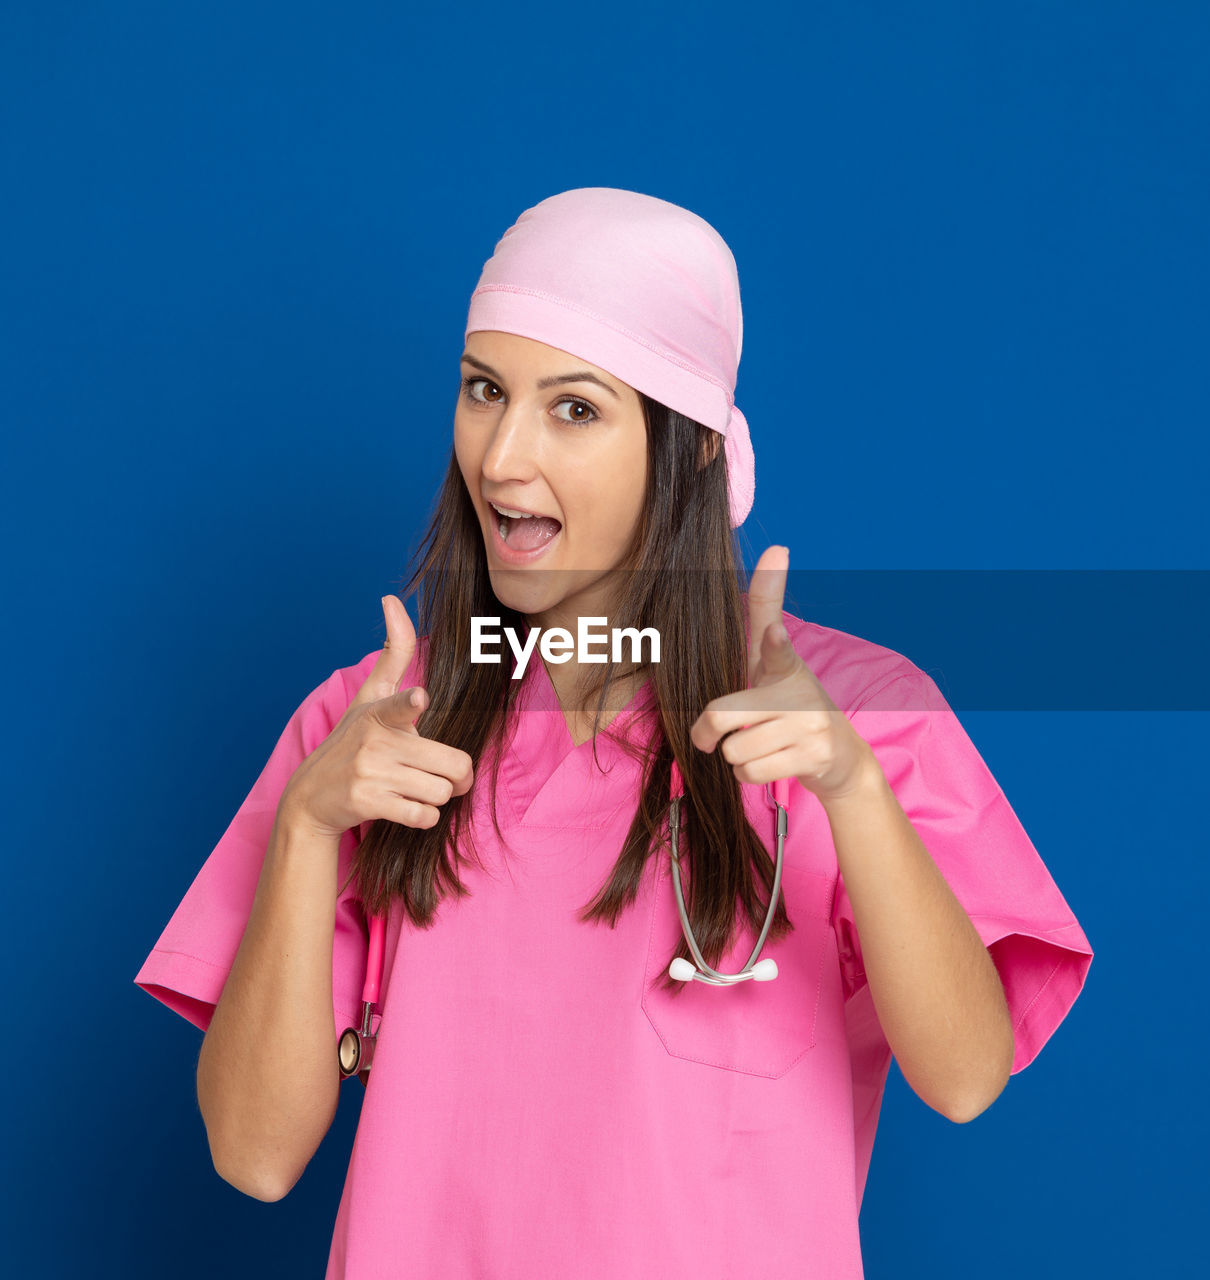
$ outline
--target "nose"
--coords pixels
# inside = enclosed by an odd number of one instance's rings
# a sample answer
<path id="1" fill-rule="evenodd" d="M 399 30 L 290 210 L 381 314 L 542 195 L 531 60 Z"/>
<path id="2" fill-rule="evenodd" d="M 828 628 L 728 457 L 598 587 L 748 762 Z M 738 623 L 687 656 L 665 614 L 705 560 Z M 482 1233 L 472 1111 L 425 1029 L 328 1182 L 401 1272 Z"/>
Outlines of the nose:
<path id="1" fill-rule="evenodd" d="M 524 483 L 534 478 L 538 470 L 539 426 L 521 405 L 507 405 L 496 421 L 482 464 L 483 475 L 493 483 L 515 482 Z"/>

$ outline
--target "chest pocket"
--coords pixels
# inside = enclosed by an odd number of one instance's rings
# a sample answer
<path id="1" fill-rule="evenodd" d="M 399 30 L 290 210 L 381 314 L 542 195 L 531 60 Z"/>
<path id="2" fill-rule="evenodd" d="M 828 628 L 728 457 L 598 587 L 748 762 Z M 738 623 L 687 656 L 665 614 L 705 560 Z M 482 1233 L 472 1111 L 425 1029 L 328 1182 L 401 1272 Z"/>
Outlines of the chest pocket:
<path id="1" fill-rule="evenodd" d="M 667 852 L 660 857 L 654 895 L 641 1008 L 669 1055 L 719 1069 L 772 1078 L 780 1077 L 813 1048 L 825 961 L 831 936 L 831 916 L 835 878 L 792 865 L 788 840 L 781 879 L 787 910 L 795 929 L 775 942 L 766 941 L 761 957 L 777 961 L 778 978 L 764 983 L 751 980 L 720 988 L 693 979 L 674 992 L 663 989 L 662 980 L 683 937 Z M 738 972 L 749 958 L 759 931 L 746 927 L 716 967 L 723 972 Z"/>

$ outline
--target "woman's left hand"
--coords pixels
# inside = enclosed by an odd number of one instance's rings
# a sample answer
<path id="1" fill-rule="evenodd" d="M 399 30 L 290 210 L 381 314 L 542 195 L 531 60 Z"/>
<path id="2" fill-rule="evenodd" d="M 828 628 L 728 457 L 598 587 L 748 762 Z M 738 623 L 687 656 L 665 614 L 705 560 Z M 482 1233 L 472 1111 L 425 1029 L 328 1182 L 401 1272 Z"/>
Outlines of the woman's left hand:
<path id="1" fill-rule="evenodd" d="M 722 740 L 721 751 L 741 783 L 762 784 L 793 776 L 824 803 L 856 791 L 879 765 L 870 747 L 834 703 L 791 644 L 781 619 L 789 559 L 788 547 L 768 547 L 756 565 L 749 591 L 750 645 L 749 689 L 711 700 L 691 729 L 691 739 L 700 750 L 713 751 Z"/>

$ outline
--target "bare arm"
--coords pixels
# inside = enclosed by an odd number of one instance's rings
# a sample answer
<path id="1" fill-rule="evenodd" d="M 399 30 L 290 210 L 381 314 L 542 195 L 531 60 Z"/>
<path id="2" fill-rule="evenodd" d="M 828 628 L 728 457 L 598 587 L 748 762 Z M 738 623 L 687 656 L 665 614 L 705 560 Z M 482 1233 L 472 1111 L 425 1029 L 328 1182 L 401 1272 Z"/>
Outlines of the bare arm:
<path id="1" fill-rule="evenodd" d="M 284 821 L 279 810 L 245 933 L 202 1046 L 197 1072 L 197 1092 L 215 1169 L 226 1181 L 249 1196 L 269 1202 L 283 1198 L 295 1184 L 327 1132 L 336 1113 L 340 1081 L 332 1007 L 332 972 L 338 839 Z"/>
<path id="2" fill-rule="evenodd" d="M 432 828 L 440 818 L 439 806 L 471 789 L 475 776 L 469 754 L 421 736 L 414 725 L 428 701 L 423 688 L 397 690 L 416 648 L 416 635 L 401 601 L 389 595 L 382 600 L 389 637 L 374 668 L 332 732 L 299 765 L 283 792 L 244 935 L 203 1043 L 197 1071 L 198 1098 L 216 1171 L 234 1187 L 260 1200 L 279 1200 L 292 1189 L 329 1129 L 337 1108 L 340 1080 L 333 1010 L 333 952 L 340 838 L 363 822 L 383 818 L 409 827 Z"/>
<path id="3" fill-rule="evenodd" d="M 752 576 L 750 595 L 749 688 L 712 700 L 692 727 L 691 738 L 701 751 L 720 750 L 740 782 L 760 784 L 791 776 L 819 799 L 829 820 L 839 866 L 851 900 L 871 994 L 886 1039 L 908 1083 L 927 1104 L 956 1122 L 971 1120 L 994 1101 L 1010 1077 L 1015 1038 L 1004 989 L 991 956 L 898 801 L 872 748 L 859 734 L 791 644 L 783 619 L 789 548 L 773 546 L 764 551 Z"/>
<path id="4" fill-rule="evenodd" d="M 846 795 L 822 801 L 830 823 L 840 869 L 851 901 L 871 995 L 887 1041 L 909 1086 L 929 1105 L 956 1122 L 969 1121 L 991 1105 L 1008 1081 L 1014 1054 L 1014 1038 L 1004 990 L 990 955 L 899 803 L 871 751 L 859 785 Z"/>

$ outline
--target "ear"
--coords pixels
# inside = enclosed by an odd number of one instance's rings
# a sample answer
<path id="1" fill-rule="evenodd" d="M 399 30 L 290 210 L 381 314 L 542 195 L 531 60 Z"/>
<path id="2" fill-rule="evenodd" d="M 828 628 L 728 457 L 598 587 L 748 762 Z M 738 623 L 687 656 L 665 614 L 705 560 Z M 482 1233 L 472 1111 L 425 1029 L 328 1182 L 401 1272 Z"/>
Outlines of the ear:
<path id="1" fill-rule="evenodd" d="M 720 433 L 707 429 L 699 454 L 698 469 L 710 462 L 717 456 L 719 449 L 723 442 L 723 438 Z"/>

